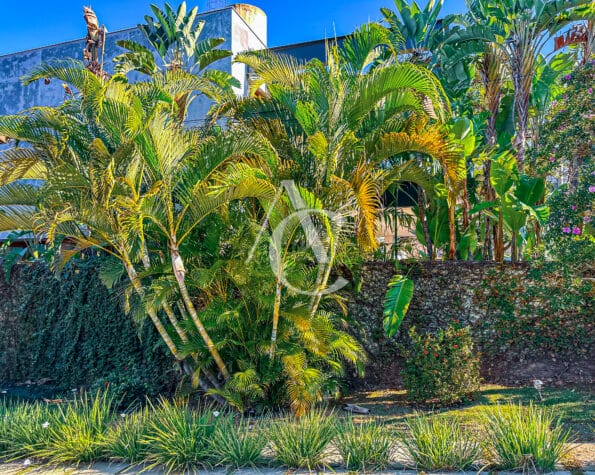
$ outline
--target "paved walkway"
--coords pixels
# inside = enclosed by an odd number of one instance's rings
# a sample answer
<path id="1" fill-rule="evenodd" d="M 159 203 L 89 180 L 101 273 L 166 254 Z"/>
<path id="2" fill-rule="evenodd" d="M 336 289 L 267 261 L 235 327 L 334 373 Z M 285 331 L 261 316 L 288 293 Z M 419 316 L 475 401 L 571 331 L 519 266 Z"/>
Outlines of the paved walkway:
<path id="1" fill-rule="evenodd" d="M 99 463 L 89 467 L 73 468 L 58 468 L 54 469 L 42 468 L 38 468 L 30 465 L 26 465 L 22 464 L 0 464 L 0 475 L 19 475 L 23 474 L 42 475 L 164 475 L 166 472 L 159 470 L 148 470 L 144 471 L 138 467 L 132 467 L 122 464 L 117 464 Z M 264 469 L 245 469 L 232 472 L 234 475 L 283 475 L 289 473 L 293 475 L 305 475 L 309 473 L 308 471 L 290 472 L 280 469 Z M 416 475 L 415 471 L 386 470 L 382 472 L 375 472 L 369 475 Z M 210 471 L 202 470 L 198 473 L 208 475 L 226 475 L 231 472 L 225 470 L 218 470 Z M 328 470 L 325 472 L 317 472 L 338 475 L 347 475 L 355 473 L 342 470 L 338 470 L 334 471 Z M 456 472 L 456 475 L 476 475 L 480 473 L 490 474 L 489 470 L 484 472 Z M 570 471 L 556 471 L 551 475 L 571 475 Z M 498 472 L 498 475 L 519 475 L 519 473 L 505 472 Z M 595 475 L 595 471 L 583 471 L 582 475 Z M 431 472 L 436 475 L 453 475 L 454 472 L 447 473 Z"/>

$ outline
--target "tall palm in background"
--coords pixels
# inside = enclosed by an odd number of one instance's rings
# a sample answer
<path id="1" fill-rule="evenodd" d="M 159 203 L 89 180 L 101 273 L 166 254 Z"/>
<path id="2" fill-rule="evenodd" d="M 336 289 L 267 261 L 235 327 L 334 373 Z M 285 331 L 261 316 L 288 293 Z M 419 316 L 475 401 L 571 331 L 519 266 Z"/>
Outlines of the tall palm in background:
<path id="1" fill-rule="evenodd" d="M 171 94 L 177 107 L 178 120 L 181 124 L 186 118 L 189 106 L 199 92 L 216 101 L 229 94 L 233 86 L 239 87 L 239 82 L 232 75 L 216 68 L 217 62 L 231 56 L 231 51 L 218 48 L 225 42 L 225 38 L 211 38 L 199 39 L 205 24 L 205 20 L 198 20 L 198 6 L 187 11 L 186 3 L 182 2 L 176 11 L 166 2 L 163 10 L 152 4 L 151 9 L 156 18 L 146 15 L 144 24 L 137 25 L 154 51 L 132 40 L 120 40 L 116 44 L 127 51 L 115 58 L 115 71 L 119 74 L 126 75 L 132 71 L 148 76 L 153 82 L 157 82 Z M 161 65 L 156 61 L 155 56 L 159 58 Z"/>
<path id="2" fill-rule="evenodd" d="M 593 16 L 593 6 L 591 1 L 585 0 L 503 0 L 499 2 L 491 2 L 487 0 L 474 0 L 468 2 L 468 16 L 465 27 L 456 27 L 450 31 L 448 42 L 456 47 L 461 55 L 465 55 L 472 49 L 479 53 L 485 52 L 486 43 L 492 46 L 493 52 L 497 51 L 509 73 L 514 86 L 514 100 L 516 115 L 516 142 L 518 169 L 523 170 L 528 140 L 530 99 L 538 57 L 545 47 L 549 39 L 563 28 L 573 22 Z"/>

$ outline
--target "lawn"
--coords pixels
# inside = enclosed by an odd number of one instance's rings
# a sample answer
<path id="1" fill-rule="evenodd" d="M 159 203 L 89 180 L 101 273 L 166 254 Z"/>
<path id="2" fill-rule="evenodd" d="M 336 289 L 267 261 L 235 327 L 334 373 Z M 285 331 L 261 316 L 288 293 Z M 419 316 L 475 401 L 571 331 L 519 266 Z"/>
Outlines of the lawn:
<path id="1" fill-rule="evenodd" d="M 478 416 L 484 408 L 498 404 L 519 403 L 525 405 L 532 402 L 553 409 L 558 413 L 566 427 L 571 429 L 577 442 L 595 442 L 595 395 L 592 388 L 581 387 L 571 388 L 546 388 L 542 390 L 543 401 L 540 400 L 536 390 L 531 387 L 507 387 L 495 385 L 483 385 L 473 402 L 455 407 L 440 408 L 421 407 L 408 403 L 405 390 L 388 389 L 366 392 L 359 392 L 343 399 L 342 402 L 357 404 L 370 409 L 373 415 L 380 418 L 397 430 L 403 428 L 407 419 L 417 410 L 427 413 L 435 413 L 438 417 L 443 414 L 458 415 L 465 420 L 476 421 Z"/>

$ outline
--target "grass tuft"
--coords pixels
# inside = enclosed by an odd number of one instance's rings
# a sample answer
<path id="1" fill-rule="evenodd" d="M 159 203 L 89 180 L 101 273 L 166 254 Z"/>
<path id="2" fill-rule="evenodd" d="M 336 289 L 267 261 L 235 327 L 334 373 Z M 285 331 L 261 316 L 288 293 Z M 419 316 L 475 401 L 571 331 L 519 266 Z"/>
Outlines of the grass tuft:
<path id="1" fill-rule="evenodd" d="M 333 414 L 325 415 L 324 410 L 313 410 L 301 417 L 289 416 L 281 420 L 273 422 L 269 429 L 269 438 L 273 444 L 276 460 L 288 468 L 304 468 L 312 470 L 322 467 L 326 448 L 333 439 L 337 432 L 337 422 Z"/>
<path id="2" fill-rule="evenodd" d="M 552 411 L 531 404 L 527 406 L 509 404 L 487 409 L 483 416 L 486 435 L 486 447 L 492 462 L 495 467 L 505 470 L 509 469 L 551 471 L 566 453 L 565 445 L 569 440 L 570 432 L 564 429 L 559 419 L 555 417 Z"/>
<path id="3" fill-rule="evenodd" d="M 200 467 L 208 466 L 208 439 L 213 431 L 212 415 L 206 410 L 192 410 L 186 407 L 181 407 L 163 399 L 148 420 L 148 425 L 147 433 L 140 441 L 147 446 L 146 460 L 151 468 L 159 466 L 163 467 L 167 473 L 188 471 L 195 472 Z"/>
<path id="4" fill-rule="evenodd" d="M 11 460 L 29 456 L 46 448 L 50 442 L 50 428 L 56 424 L 56 411 L 52 411 L 45 403 L 13 403 L 1 402 L 0 407 L 0 458 L 5 458 Z"/>
<path id="5" fill-rule="evenodd" d="M 364 471 L 383 470 L 389 463 L 393 445 L 392 436 L 389 430 L 377 421 L 368 421 L 356 425 L 351 417 L 338 425 L 338 432 L 335 442 L 340 455 L 346 468 L 351 471 Z"/>
<path id="6" fill-rule="evenodd" d="M 410 457 L 418 470 L 441 470 L 458 471 L 468 469 L 476 463 L 480 455 L 480 446 L 473 436 L 464 429 L 460 421 L 453 417 L 431 417 L 416 414 L 407 422 L 408 434 L 400 437 Z"/>
<path id="7" fill-rule="evenodd" d="M 147 448 L 144 440 L 148 434 L 148 421 L 152 414 L 146 407 L 136 412 L 128 414 L 120 417 L 120 421 L 112 426 L 108 431 L 105 437 L 105 441 L 106 451 L 112 460 L 132 464 L 138 464 L 143 462 L 147 454 Z"/>
<path id="8" fill-rule="evenodd" d="M 105 435 L 113 420 L 113 398 L 106 392 L 97 392 L 93 398 L 85 393 L 63 407 L 61 405 L 56 412 L 56 416 L 47 428 L 49 432 L 49 440 L 45 447 L 32 451 L 32 455 L 44 459 L 50 464 L 77 464 L 93 462 L 105 458 Z"/>
<path id="9" fill-rule="evenodd" d="M 268 442 L 267 436 L 265 432 L 257 427 L 251 428 L 249 419 L 241 419 L 235 423 L 233 416 L 226 416 L 217 420 L 212 434 L 209 441 L 209 455 L 214 465 L 226 467 L 232 469 L 238 469 L 248 467 L 255 467 L 263 461 L 262 453 Z"/>

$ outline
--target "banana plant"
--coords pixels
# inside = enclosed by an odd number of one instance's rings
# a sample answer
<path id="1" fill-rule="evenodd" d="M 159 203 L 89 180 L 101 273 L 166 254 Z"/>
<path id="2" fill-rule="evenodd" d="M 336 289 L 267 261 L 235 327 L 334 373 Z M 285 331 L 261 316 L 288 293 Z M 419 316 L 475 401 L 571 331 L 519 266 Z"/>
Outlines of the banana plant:
<path id="1" fill-rule="evenodd" d="M 490 180 L 496 194 L 495 202 L 487 202 L 479 204 L 497 223 L 497 235 L 495 245 L 495 259 L 501 262 L 504 260 L 505 247 L 504 242 L 504 236 L 505 230 L 510 236 L 511 260 L 515 263 L 519 258 L 519 251 L 523 242 L 523 231 L 527 236 L 530 222 L 545 223 L 549 214 L 549 208 L 542 204 L 545 192 L 545 180 L 540 177 L 531 177 L 519 173 L 516 160 L 509 152 L 503 152 L 492 161 Z"/>
<path id="2" fill-rule="evenodd" d="M 402 275 L 394 275 L 391 279 L 388 285 L 388 289 L 385 296 L 383 311 L 384 320 L 383 322 L 385 333 L 388 337 L 392 337 L 398 330 L 407 312 L 413 296 L 414 288 L 414 282 Z"/>
<path id="3" fill-rule="evenodd" d="M 230 57 L 232 52 L 219 47 L 225 42 L 225 38 L 213 38 L 199 39 L 205 24 L 204 20 L 197 20 L 198 10 L 197 6 L 187 11 L 186 3 L 182 2 L 176 11 L 166 2 L 162 11 L 155 4 L 150 7 L 155 18 L 145 15 L 145 23 L 138 26 L 153 50 L 131 40 L 120 40 L 116 44 L 127 51 L 114 58 L 116 74 L 124 76 L 131 72 L 136 72 L 150 77 L 173 97 L 177 108 L 179 122 L 184 122 L 190 104 L 196 97 L 194 90 L 217 102 L 231 94 L 231 87 L 239 87 L 239 81 L 229 73 L 210 67 L 218 61 Z M 161 66 L 156 62 L 155 55 L 161 60 Z"/>
<path id="4" fill-rule="evenodd" d="M 457 25 L 449 31 L 448 45 L 455 47 L 454 51 L 459 50 L 461 55 L 465 55 L 467 50 L 481 51 L 486 45 L 490 45 L 499 52 L 513 82 L 516 125 L 515 143 L 519 170 L 523 169 L 528 141 L 530 102 L 538 58 L 552 36 L 569 24 L 593 16 L 593 3 L 589 0 L 503 0 L 496 2 L 488 0 L 467 0 L 468 11 L 463 27 Z"/>

